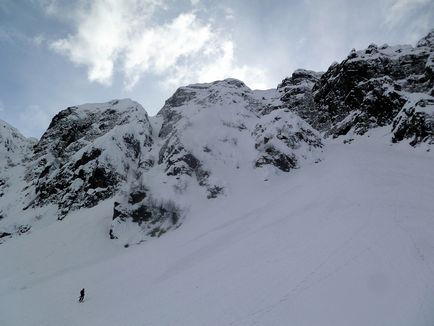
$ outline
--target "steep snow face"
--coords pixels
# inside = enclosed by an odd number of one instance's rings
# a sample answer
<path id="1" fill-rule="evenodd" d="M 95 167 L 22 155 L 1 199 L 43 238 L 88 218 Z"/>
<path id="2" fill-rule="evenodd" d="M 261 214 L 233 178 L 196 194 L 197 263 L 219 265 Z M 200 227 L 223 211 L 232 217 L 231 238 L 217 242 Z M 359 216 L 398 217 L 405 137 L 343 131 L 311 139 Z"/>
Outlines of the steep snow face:
<path id="1" fill-rule="evenodd" d="M 36 143 L 36 140 L 29 138 L 24 137 L 17 129 L 11 126 L 4 121 L 0 120 L 0 173 L 6 169 L 17 165 L 23 162 L 27 158 L 31 155 L 32 146 Z"/>
<path id="2" fill-rule="evenodd" d="M 197 197 L 182 227 L 156 240 L 124 250 L 106 236 L 110 225 L 113 201 L 109 199 L 92 208 L 75 211 L 62 221 L 0 245 L 0 293 L 0 325 L 72 325 L 142 325 L 213 326 L 230 325 L 249 326 L 254 325 L 413 326 L 432 326 L 434 319 L 434 228 L 432 191 L 434 182 L 434 152 L 426 152 L 402 143 L 391 146 L 384 127 L 368 131 L 370 138 L 356 136 L 351 145 L 345 145 L 339 140 L 328 140 L 324 160 L 267 180 L 247 179 L 235 187 L 230 195 L 200 202 Z M 86 291 L 84 304 L 77 303 L 79 292 L 84 286 Z"/>
<path id="3" fill-rule="evenodd" d="M 159 154 L 159 164 L 163 165 L 167 175 L 195 175 L 201 183 L 211 182 L 208 169 L 222 176 L 217 170 L 235 169 L 247 166 L 251 168 L 254 164 L 255 154 L 253 139 L 251 136 L 252 128 L 258 119 L 258 112 L 264 105 L 252 95 L 252 91 L 240 81 L 231 79 L 208 84 L 199 84 L 180 88 L 167 102 L 159 114 L 163 121 L 159 135 L 163 140 L 163 144 Z M 224 181 L 215 179 L 213 183 L 218 183 Z"/>
<path id="4" fill-rule="evenodd" d="M 197 159 L 203 166 L 224 173 L 228 169 L 250 169 L 265 165 L 263 159 L 272 152 L 287 159 L 292 156 L 293 168 L 308 156 L 303 155 L 297 156 L 294 151 L 302 147 L 306 147 L 306 152 L 313 151 L 322 146 L 319 137 L 313 129 L 296 116 L 280 106 L 281 102 L 277 100 L 278 96 L 276 91 L 262 92 L 253 91 L 241 82 L 233 78 L 208 84 L 198 84 L 179 89 L 167 102 L 159 114 L 164 119 L 159 135 L 166 140 L 160 152 L 159 162 L 166 165 L 167 174 L 191 173 L 195 168 Z M 282 165 L 271 159 L 268 163 L 284 171 L 289 171 L 287 164 Z M 185 160 L 180 158 L 187 154 L 191 154 L 195 157 L 187 156 Z M 175 147 L 180 150 L 174 152 Z M 188 163 L 193 160 L 193 164 Z"/>
<path id="5" fill-rule="evenodd" d="M 123 184 L 130 180 L 134 180 L 140 172 L 138 167 L 142 166 L 146 169 L 146 153 L 152 144 L 152 129 L 146 111 L 136 102 L 129 100 L 115 100 L 107 103 L 89 104 L 68 108 L 62 111 L 54 117 L 49 127 L 35 147 L 32 163 L 28 165 L 26 179 L 30 184 L 30 193 L 34 192 L 34 196 L 30 196 L 26 207 L 34 207 L 56 204 L 59 209 L 59 219 L 63 218 L 71 209 L 94 206 L 101 200 L 111 197 Z"/>
<path id="6" fill-rule="evenodd" d="M 320 76 L 311 72 L 307 73 L 294 73 L 293 77 L 284 81 L 279 87 L 282 94 L 281 100 L 289 107 L 305 119 L 315 128 L 324 132 L 326 136 L 336 137 L 341 135 L 364 134 L 372 128 L 387 126 L 394 132 L 393 125 L 397 124 L 398 115 L 405 106 L 411 105 L 415 93 L 421 93 L 430 96 L 434 96 L 434 32 L 431 32 L 414 47 L 407 45 L 390 46 L 386 45 L 380 46 L 372 44 L 366 49 L 361 51 L 352 51 L 344 61 L 334 64 L 319 79 L 314 80 Z M 429 128 L 431 112 L 424 112 L 427 114 L 407 117 L 411 120 L 429 120 L 418 123 L 421 128 L 426 128 L 419 131 L 419 136 L 415 136 L 411 130 L 403 131 L 407 124 L 402 124 L 398 135 L 392 134 L 393 141 L 403 140 L 402 136 L 409 139 L 412 145 L 424 142 L 433 142 L 432 133 Z M 295 88 L 291 85 L 301 79 L 305 87 L 295 87 L 296 97 L 292 95 Z M 405 109 L 408 114 L 417 111 Z M 291 87 L 284 86 L 289 83 Z"/>
<path id="7" fill-rule="evenodd" d="M 287 172 L 309 162 L 319 162 L 321 154 L 322 143 L 319 134 L 300 118 L 281 105 L 278 94 L 275 90 L 263 91 L 252 91 L 242 82 L 233 78 L 208 84 L 196 84 L 180 88 L 166 103 L 158 115 L 150 119 L 144 109 L 137 103 L 128 99 L 69 107 L 56 115 L 45 133 L 35 145 L 30 158 L 19 173 L 25 177 L 14 183 L 16 194 L 5 199 L 1 214 L 5 219 L 1 222 L 0 231 L 8 234 L 28 232 L 49 211 L 55 210 L 58 220 L 64 219 L 69 212 L 86 207 L 93 207 L 103 200 L 113 197 L 113 221 L 107 235 L 123 244 L 138 243 L 150 237 L 157 237 L 171 229 L 179 227 L 194 201 L 205 201 L 230 194 L 233 186 L 247 178 L 262 180 L 282 171 Z M 24 145 L 25 139 L 17 136 L 9 129 Z M 21 143 L 15 141 L 17 150 Z M 18 220 L 17 215 L 27 217 Z"/>
<path id="8" fill-rule="evenodd" d="M 237 174 L 263 167 L 275 166 L 271 169 L 265 169 L 265 174 L 274 172 L 275 168 L 287 172 L 291 169 L 299 167 L 302 161 L 311 159 L 312 153 L 318 158 L 322 143 L 317 133 L 298 117 L 281 107 L 275 91 L 263 92 L 251 91 L 242 81 L 229 79 L 208 84 L 197 84 L 179 89 L 167 102 L 159 114 L 163 121 L 159 136 L 164 140 L 159 155 L 159 164 L 162 164 L 167 175 L 179 176 L 184 175 L 195 176 L 200 185 L 207 189 L 207 198 L 213 198 L 224 191 L 225 184 L 229 183 L 235 170 Z"/>
<path id="9" fill-rule="evenodd" d="M 24 166 L 31 156 L 32 154 L 32 148 L 36 141 L 35 139 L 25 137 L 16 129 L 0 119 L 0 225 L 2 220 L 4 220 L 10 207 L 15 204 L 16 192 L 22 192 L 19 187 L 23 187 L 23 182 Z M 0 226 L 0 239 L 11 234 L 1 229 Z"/>
<path id="10" fill-rule="evenodd" d="M 309 162 L 319 161 L 323 144 L 319 135 L 305 122 L 287 109 L 281 107 L 276 90 L 264 91 L 253 91 L 240 81 L 232 78 L 207 84 L 195 84 L 180 88 L 166 102 L 163 108 L 155 118 L 151 118 L 153 124 L 159 127 L 159 131 L 154 140 L 152 155 L 156 158 L 155 165 L 148 173 L 143 173 L 123 198 L 115 203 L 114 216 L 110 235 L 127 243 L 137 243 L 149 236 L 158 236 L 170 229 L 178 227 L 184 216 L 195 202 L 211 200 L 220 196 L 229 196 L 234 185 L 238 183 L 243 184 L 245 179 L 264 179 L 281 171 L 287 172 Z M 140 234 L 135 232 L 136 228 L 131 222 L 139 223 Z"/>

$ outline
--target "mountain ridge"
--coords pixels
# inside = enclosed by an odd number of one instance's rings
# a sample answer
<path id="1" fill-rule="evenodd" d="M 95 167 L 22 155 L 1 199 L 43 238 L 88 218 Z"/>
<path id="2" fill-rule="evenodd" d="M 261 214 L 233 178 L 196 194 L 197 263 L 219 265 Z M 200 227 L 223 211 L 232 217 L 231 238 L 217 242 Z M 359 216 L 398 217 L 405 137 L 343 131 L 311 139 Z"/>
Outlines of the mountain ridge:
<path id="1" fill-rule="evenodd" d="M 14 157 L 6 157 L 0 181 L 0 195 L 15 188 L 19 196 L 4 198 L 0 215 L 0 232 L 2 241 L 33 227 L 35 218 L 53 210 L 58 220 L 62 220 L 72 211 L 86 207 L 93 207 L 110 198 L 115 198 L 109 236 L 127 245 L 162 235 L 169 230 L 179 227 L 187 215 L 189 198 L 198 196 L 202 200 L 209 200 L 229 194 L 239 173 L 246 173 L 249 177 L 267 180 L 269 176 L 288 172 L 308 164 L 321 162 L 326 137 L 341 137 L 344 142 L 352 142 L 355 137 L 376 128 L 389 128 L 391 143 L 407 142 L 412 146 L 427 146 L 427 151 L 434 142 L 434 30 L 418 42 L 416 47 L 406 46 L 371 45 L 365 50 L 353 51 L 340 63 L 333 64 L 325 73 L 299 69 L 273 89 L 265 91 L 249 89 L 242 81 L 231 78 L 209 83 L 194 84 L 178 88 L 155 117 L 150 117 L 141 105 L 129 99 L 114 100 L 104 103 L 93 103 L 69 107 L 54 116 L 47 130 L 36 144 L 5 123 L 0 125 L 0 144 L 3 152 L 15 152 Z M 13 217 L 21 214 L 23 209 L 28 216 L 21 221 Z"/>

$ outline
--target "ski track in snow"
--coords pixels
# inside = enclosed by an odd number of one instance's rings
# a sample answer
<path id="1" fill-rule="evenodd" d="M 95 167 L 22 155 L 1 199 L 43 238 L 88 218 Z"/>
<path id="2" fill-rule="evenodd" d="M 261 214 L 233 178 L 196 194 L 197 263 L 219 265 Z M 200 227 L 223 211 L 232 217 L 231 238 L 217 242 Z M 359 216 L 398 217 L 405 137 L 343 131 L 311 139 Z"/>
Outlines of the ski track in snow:
<path id="1" fill-rule="evenodd" d="M 0 245 L 0 256 L 5 264 L 0 265 L 0 325 L 327 325 L 402 325 L 429 326 L 434 324 L 434 207 L 432 200 L 434 179 L 433 154 L 398 145 L 388 146 L 377 133 L 370 138 L 361 137 L 348 146 L 331 140 L 322 163 L 304 166 L 287 174 L 280 174 L 266 182 L 250 181 L 226 197 L 192 206 L 184 225 L 160 238 L 125 249 L 106 237 L 111 218 L 111 202 L 106 202 L 92 209 L 76 212 L 61 222 L 49 225 Z M 87 288 L 84 304 L 76 304 L 80 287 Z"/>

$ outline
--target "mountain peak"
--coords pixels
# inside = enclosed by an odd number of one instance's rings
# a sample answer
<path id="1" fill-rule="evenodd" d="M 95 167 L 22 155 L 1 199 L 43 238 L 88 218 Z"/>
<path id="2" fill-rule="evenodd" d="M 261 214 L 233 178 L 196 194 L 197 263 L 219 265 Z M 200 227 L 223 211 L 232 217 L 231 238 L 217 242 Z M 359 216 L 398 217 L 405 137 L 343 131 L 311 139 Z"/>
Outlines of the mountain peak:
<path id="1" fill-rule="evenodd" d="M 114 114 L 122 114 L 143 109 L 140 104 L 130 99 L 126 98 L 127 99 L 114 99 L 108 102 L 98 103 L 88 103 L 75 106 L 71 106 L 59 112 L 52 120 L 50 124 L 48 129 L 52 128 L 56 124 L 63 119 L 67 118 L 72 120 L 76 120 L 83 119 L 89 116 L 101 115 L 103 114 L 107 115 Z"/>
<path id="2" fill-rule="evenodd" d="M 434 29 L 432 29 L 427 35 L 420 40 L 418 42 L 416 46 L 419 47 L 423 47 L 425 46 L 430 47 L 434 47 Z"/>
<path id="3" fill-rule="evenodd" d="M 14 127 L 2 120 L 0 120 L 0 171 L 4 168 L 10 167 L 20 163 L 30 154 L 32 147 L 35 143 L 35 140 L 32 138 L 27 138 L 24 136 Z"/>
<path id="4" fill-rule="evenodd" d="M 247 87 L 243 81 L 233 78 L 226 78 L 226 79 L 214 81 L 209 83 L 198 83 L 192 84 L 185 86 L 186 88 L 199 89 L 212 88 L 218 86 L 224 87 L 243 88 L 247 88 Z"/>
<path id="5" fill-rule="evenodd" d="M 255 180 L 264 180 L 273 175 L 291 171 L 321 160 L 325 137 L 345 137 L 349 139 L 355 135 L 362 135 L 377 127 L 389 127 L 392 142 L 408 141 L 413 146 L 433 143 L 433 66 L 431 44 L 432 32 L 419 42 L 420 47 L 378 45 L 372 44 L 362 51 L 352 51 L 343 62 L 332 64 L 325 73 L 298 68 L 273 90 L 252 90 L 240 80 L 229 78 L 208 83 L 197 83 L 178 88 L 155 117 L 149 117 L 141 105 L 130 99 L 117 99 L 104 103 L 91 103 L 69 107 L 59 112 L 52 120 L 47 130 L 35 146 L 7 124 L 0 124 L 0 154 L 18 153 L 17 165 L 27 159 L 25 166 L 16 174 L 25 176 L 21 182 L 24 194 L 19 202 L 4 209 L 3 215 L 17 215 L 16 209 L 40 210 L 51 205 L 57 206 L 58 219 L 62 219 L 72 211 L 86 207 L 92 207 L 109 198 L 113 198 L 113 219 L 110 229 L 110 237 L 122 239 L 127 242 L 139 242 L 148 237 L 157 236 L 180 225 L 187 209 L 185 203 L 192 197 L 208 200 L 229 195 L 233 187 L 242 182 L 240 176 Z M 139 233 L 129 240 L 123 237 L 125 225 L 138 224 Z M 4 185 L 0 191 L 6 192 Z"/>
<path id="6" fill-rule="evenodd" d="M 179 87 L 175 92 L 165 103 L 162 109 L 159 111 L 158 116 L 163 116 L 165 121 L 164 126 L 168 123 L 173 123 L 180 118 L 181 111 L 183 115 L 195 114 L 197 110 L 209 109 L 216 106 L 223 107 L 229 109 L 236 105 L 243 105 L 248 102 L 254 105 L 255 100 L 252 90 L 246 86 L 243 82 L 232 78 L 216 81 L 209 83 L 200 83 Z M 160 136 L 166 132 L 166 128 L 162 128 L 162 132 L 160 132 Z"/>

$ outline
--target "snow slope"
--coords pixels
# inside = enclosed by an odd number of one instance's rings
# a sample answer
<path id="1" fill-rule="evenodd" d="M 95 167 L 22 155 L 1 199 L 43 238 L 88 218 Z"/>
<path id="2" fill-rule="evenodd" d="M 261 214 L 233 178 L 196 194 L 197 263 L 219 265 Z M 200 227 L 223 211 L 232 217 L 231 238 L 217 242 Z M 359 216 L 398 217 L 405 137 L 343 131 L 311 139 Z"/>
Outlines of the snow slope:
<path id="1" fill-rule="evenodd" d="M 23 181 L 23 176 L 25 172 L 25 166 L 28 161 L 28 159 L 31 155 L 33 146 L 36 144 L 36 139 L 28 138 L 24 137 L 18 130 L 0 119 L 0 221 L 4 220 L 7 214 L 7 211 L 16 203 L 17 195 L 25 185 Z M 0 244 L 4 235 L 9 234 L 9 232 L 4 233 L 5 231 L 16 232 L 20 233 L 20 230 L 5 230 L 1 227 L 0 232 Z"/>
<path id="2" fill-rule="evenodd" d="M 124 209 L 122 204 L 116 207 L 124 219 L 117 218 L 113 223 L 112 234 L 128 243 L 136 243 L 149 238 L 149 234 L 162 234 L 168 230 L 179 226 L 178 221 L 189 215 L 189 207 L 192 202 L 199 201 L 207 202 L 220 196 L 230 196 L 234 187 L 245 185 L 244 179 L 264 179 L 268 176 L 292 170 L 314 161 L 320 160 L 323 145 L 320 134 L 314 130 L 304 121 L 287 109 L 281 107 L 276 90 L 260 91 L 253 91 L 239 80 L 229 78 L 224 80 L 181 87 L 167 101 L 157 116 L 151 118 L 159 135 L 154 135 L 155 144 L 153 149 L 158 160 L 152 159 L 155 163 L 142 177 L 138 182 L 143 190 L 134 192 L 137 198 L 144 195 L 158 201 L 158 205 L 144 201 L 135 205 L 135 210 Z M 129 216 L 140 215 L 136 213 L 140 208 L 147 211 L 151 211 L 154 218 L 141 215 L 138 220 L 142 219 L 141 233 L 131 236 L 129 232 L 124 232 L 126 222 L 130 224 Z M 159 216 L 161 210 L 169 210 L 163 216 Z M 174 222 L 169 222 L 172 215 Z M 129 202 L 134 202 L 130 196 Z"/>
<path id="3" fill-rule="evenodd" d="M 13 167 L 17 165 L 22 162 L 27 155 L 31 152 L 31 147 L 36 143 L 36 139 L 28 138 L 24 137 L 17 129 L 11 126 L 7 123 L 1 120 L 0 121 L 0 173 L 2 173 L 8 168 Z"/>
<path id="4" fill-rule="evenodd" d="M 406 325 L 434 325 L 434 203 L 432 199 L 434 180 L 433 153 L 412 148 L 405 144 L 390 145 L 390 133 L 381 127 L 362 137 L 357 136 L 350 146 L 340 140 L 328 141 L 325 159 L 289 173 L 276 174 L 268 179 L 252 178 L 232 189 L 231 196 L 222 196 L 210 201 L 193 200 L 188 217 L 181 228 L 144 244 L 125 249 L 106 238 L 112 216 L 112 198 L 92 208 L 73 212 L 66 220 L 12 239 L 0 246 L 0 325 L 307 325 Z M 76 303 L 81 287 L 86 287 L 86 298 L 83 304 Z"/>
<path id="5" fill-rule="evenodd" d="M 128 99 L 70 107 L 58 113 L 39 142 L 24 138 L 18 131 L 0 120 L 0 325 L 364 325 L 434 325 L 434 156 L 432 149 L 434 134 L 434 31 L 415 46 L 370 46 L 362 51 L 352 51 L 345 61 L 331 66 L 324 74 L 298 69 L 275 89 L 262 91 L 249 89 L 243 82 L 233 79 L 179 87 L 156 117 L 149 117 L 141 105 Z M 77 303 L 80 288 L 86 287 L 85 304 Z"/>
<path id="6" fill-rule="evenodd" d="M 51 211 L 57 209 L 57 219 L 62 220 L 72 211 L 92 207 L 104 200 L 113 198 L 113 222 L 106 236 L 122 245 L 136 244 L 179 227 L 187 215 L 191 200 L 209 201 L 219 196 L 230 196 L 233 183 L 243 181 L 235 176 L 264 179 L 269 175 L 292 170 L 321 159 L 322 146 L 321 135 L 297 115 L 282 107 L 277 90 L 253 91 L 237 79 L 227 79 L 210 83 L 195 84 L 179 88 L 155 117 L 149 117 L 141 105 L 129 99 L 115 100 L 105 103 L 95 103 L 69 107 L 55 115 L 47 130 L 33 148 L 17 153 L 26 158 L 25 166 L 9 180 L 6 189 L 5 173 L 0 174 L 0 243 L 35 228 L 44 227 L 52 222 Z M 26 139 L 16 138 L 12 141 L 0 139 L 0 146 L 21 148 Z"/>
<path id="7" fill-rule="evenodd" d="M 128 99 L 69 107 L 56 115 L 40 140 L 33 146 L 14 129 L 2 123 L 0 132 L 0 165 L 19 166 L 0 175 L 0 243 L 40 225 L 47 225 L 51 221 L 44 218 L 52 209 L 56 209 L 59 221 L 75 210 L 92 207 L 109 198 L 113 199 L 113 221 L 107 236 L 123 245 L 135 244 L 159 236 L 182 225 L 185 217 L 189 216 L 190 203 L 200 197 L 205 202 L 221 196 L 231 196 L 234 184 L 242 186 L 244 179 L 267 179 L 283 172 L 289 172 L 322 159 L 323 137 L 343 137 L 351 143 L 353 135 L 362 135 L 375 128 L 389 126 L 390 142 L 404 142 L 416 147 L 429 149 L 434 143 L 434 30 L 415 46 L 378 46 L 371 44 L 366 50 L 354 51 L 342 62 L 333 64 L 324 74 L 300 69 L 281 82 L 276 89 L 261 91 L 251 90 L 241 81 L 231 78 L 213 82 L 180 87 L 167 101 L 156 117 L 149 117 L 141 105 Z"/>

